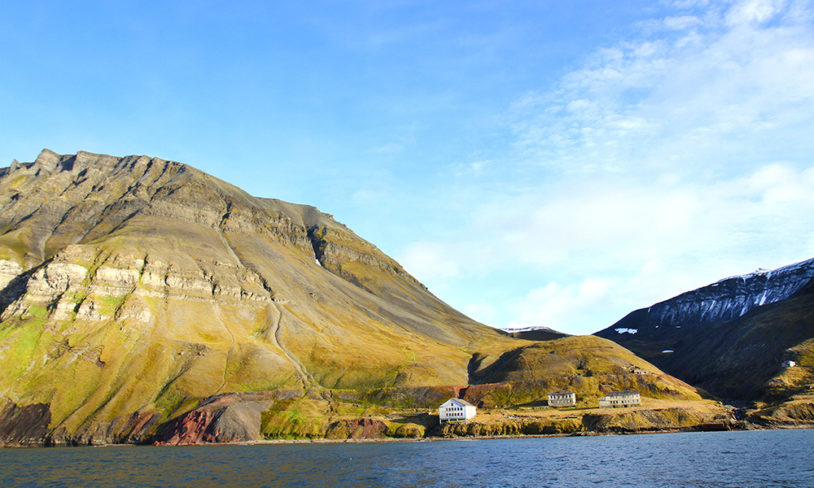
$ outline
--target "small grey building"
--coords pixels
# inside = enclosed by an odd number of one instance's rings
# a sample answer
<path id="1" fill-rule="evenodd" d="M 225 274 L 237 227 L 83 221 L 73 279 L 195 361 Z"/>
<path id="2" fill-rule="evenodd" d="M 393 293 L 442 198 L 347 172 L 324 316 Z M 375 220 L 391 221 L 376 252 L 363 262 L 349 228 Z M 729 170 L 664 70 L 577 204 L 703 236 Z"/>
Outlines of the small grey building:
<path id="1" fill-rule="evenodd" d="M 575 393 L 565 390 L 558 390 L 548 394 L 548 405 L 553 407 L 562 406 L 572 406 L 576 404 L 576 398 Z"/>
<path id="2" fill-rule="evenodd" d="M 599 399 L 599 408 L 615 408 L 641 405 L 641 400 L 639 391 L 633 390 L 625 390 L 623 391 L 617 391 L 611 392 Z"/>

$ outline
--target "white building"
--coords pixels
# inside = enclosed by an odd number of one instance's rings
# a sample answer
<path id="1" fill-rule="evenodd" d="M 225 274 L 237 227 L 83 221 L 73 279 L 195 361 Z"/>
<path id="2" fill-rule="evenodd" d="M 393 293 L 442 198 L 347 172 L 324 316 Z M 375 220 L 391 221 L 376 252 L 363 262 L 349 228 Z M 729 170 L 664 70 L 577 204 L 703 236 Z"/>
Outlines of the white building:
<path id="1" fill-rule="evenodd" d="M 611 392 L 599 399 L 599 408 L 612 408 L 632 406 L 636 406 L 641 404 L 640 392 L 634 390 L 626 390 L 622 391 L 617 391 Z"/>
<path id="2" fill-rule="evenodd" d="M 576 404 L 576 398 L 575 393 L 565 390 L 558 390 L 548 394 L 548 406 L 572 406 Z"/>
<path id="3" fill-rule="evenodd" d="M 452 398 L 439 407 L 439 419 L 441 423 L 454 420 L 468 420 L 472 418 L 476 415 L 476 407 L 465 400 L 454 398 Z"/>
<path id="4" fill-rule="evenodd" d="M 796 362 L 791 360 L 786 360 L 788 361 L 784 361 L 782 364 L 783 367 L 794 367 L 796 366 Z"/>

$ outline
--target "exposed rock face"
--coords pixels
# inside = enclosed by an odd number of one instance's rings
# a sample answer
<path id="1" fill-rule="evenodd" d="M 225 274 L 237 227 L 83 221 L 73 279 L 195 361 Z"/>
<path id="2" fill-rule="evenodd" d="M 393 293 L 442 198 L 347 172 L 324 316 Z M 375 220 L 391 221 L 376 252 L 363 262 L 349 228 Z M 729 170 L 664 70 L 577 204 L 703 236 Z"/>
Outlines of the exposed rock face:
<path id="1" fill-rule="evenodd" d="M 155 439 L 155 443 L 161 445 L 188 445 L 223 442 L 246 442 L 260 439 L 261 422 L 260 417 L 262 411 L 266 409 L 275 401 L 275 397 L 271 393 L 267 394 L 224 395 L 208 399 L 199 407 L 162 426 Z"/>
<path id="2" fill-rule="evenodd" d="M 786 426 L 792 425 L 797 426 L 811 427 L 814 426 L 814 402 L 810 397 L 808 401 L 794 401 L 756 411 L 751 414 L 749 420 L 755 423 L 767 425 L 771 427 Z"/>
<path id="3" fill-rule="evenodd" d="M 13 446 L 30 446 L 41 445 L 48 436 L 49 432 L 50 413 L 47 404 L 33 404 L 22 407 L 8 401 L 0 405 L 0 445 Z"/>
<path id="4" fill-rule="evenodd" d="M 0 259 L 0 290 L 5 289 L 8 284 L 15 278 L 23 272 L 23 267 L 16 262 L 5 259 Z"/>
<path id="5" fill-rule="evenodd" d="M 546 377 L 562 373 L 525 348 L 529 342 L 474 322 L 438 299 L 393 260 L 330 216 L 313 207 L 257 197 L 181 163 L 143 156 L 116 157 L 89 153 L 62 156 L 46 150 L 34 161 L 0 169 L 0 384 L 0 391 L 10 406 L 0 418 L 0 443 L 36 442 L 66 445 L 153 441 L 173 444 L 253 440 L 260 435 L 375 437 L 388 432 L 385 423 L 371 419 L 349 419 L 333 412 L 333 394 L 397 408 L 424 406 L 461 393 L 472 377 L 484 382 L 492 372 L 524 382 L 522 397 L 538 399 Z M 598 380 L 581 380 L 580 363 L 566 337 L 560 348 L 544 357 L 567 357 L 567 378 L 587 388 L 599 388 Z M 656 395 L 672 389 L 684 397 L 698 397 L 688 386 L 671 379 L 650 382 Z M 517 357 L 518 372 L 490 367 L 504 352 L 524 349 Z M 612 344 L 623 365 L 651 366 Z M 619 370 L 604 385 L 623 384 L 635 376 Z M 495 404 L 505 401 L 501 388 L 490 390 Z M 274 395 L 293 390 L 302 395 L 284 400 Z M 317 410 L 300 412 L 298 402 Z M 414 435 L 416 430 L 404 428 L 400 435 Z M 594 345 L 608 341 L 589 337 Z"/>
<path id="6" fill-rule="evenodd" d="M 300 392 L 292 390 L 243 394 L 233 394 L 221 395 L 205 400 L 201 406 L 162 426 L 156 436 L 154 442 L 159 445 L 190 445 L 225 442 L 245 442 L 261 440 L 261 413 L 277 402 L 299 398 Z M 388 426 L 383 421 L 369 418 L 336 420 L 325 426 L 324 431 L 319 432 L 320 436 L 330 439 L 373 439 L 384 438 L 388 433 Z M 312 396 L 318 392 L 309 391 Z M 409 433 L 403 430 L 404 437 Z"/>
<path id="7" fill-rule="evenodd" d="M 641 328 L 657 328 L 704 324 L 725 321 L 740 317 L 755 308 L 787 299 L 799 292 L 814 279 L 814 259 L 772 270 L 760 270 L 751 274 L 724 279 L 712 284 L 677 296 L 673 298 L 633 312 L 608 329 L 619 335 L 631 332 L 620 332 L 616 330 L 632 331 Z M 597 335 L 611 338 L 613 333 L 603 331 Z"/>
<path id="8" fill-rule="evenodd" d="M 582 421 L 583 425 L 586 430 L 597 432 L 641 432 L 667 430 L 682 430 L 691 428 L 702 430 L 726 430 L 735 427 L 736 423 L 734 419 L 724 416 L 714 417 L 708 414 L 680 409 L 661 409 L 657 410 L 640 410 L 607 414 L 587 414 L 583 416 Z"/>
<path id="9" fill-rule="evenodd" d="M 61 156 L 45 149 L 33 163 L 18 163 L 0 170 L 0 391 L 18 406 L 49 405 L 48 434 L 57 443 L 109 442 L 143 437 L 187 402 L 230 391 L 259 391 L 293 387 L 362 388 L 466 384 L 468 360 L 476 350 L 491 359 L 517 343 L 505 334 L 472 321 L 433 296 L 392 259 L 332 218 L 312 207 L 256 197 L 184 164 L 143 156 L 115 157 L 84 152 Z M 242 414 L 234 410 L 216 411 L 204 410 L 193 424 L 218 427 L 206 435 L 222 440 L 238 431 L 221 427 Z M 135 430 L 131 420 L 135 416 L 148 423 Z"/>
<path id="10" fill-rule="evenodd" d="M 760 399 L 776 401 L 795 392 L 814 371 L 807 359 L 812 354 L 797 351 L 797 347 L 814 337 L 814 259 L 770 271 L 762 271 L 741 277 L 729 278 L 643 309 L 634 311 L 612 326 L 595 334 L 619 343 L 673 375 L 726 399 L 751 401 Z M 785 359 L 804 363 L 798 369 L 800 373 L 781 381 L 785 388 L 776 388 L 773 378 L 784 371 L 781 364 Z"/>
<path id="11" fill-rule="evenodd" d="M 584 431 L 583 425 L 579 419 L 569 419 L 565 420 L 551 420 L 547 421 L 529 420 L 524 420 L 490 423 L 482 423 L 477 420 L 466 422 L 446 423 L 436 428 L 435 433 L 443 437 L 478 437 L 501 436 L 535 435 L 570 434 Z"/>
<path id="12" fill-rule="evenodd" d="M 326 438 L 331 439 L 378 439 L 386 437 L 388 429 L 387 425 L 382 421 L 369 418 L 362 418 L 358 419 L 338 421 L 330 425 L 327 431 Z"/>

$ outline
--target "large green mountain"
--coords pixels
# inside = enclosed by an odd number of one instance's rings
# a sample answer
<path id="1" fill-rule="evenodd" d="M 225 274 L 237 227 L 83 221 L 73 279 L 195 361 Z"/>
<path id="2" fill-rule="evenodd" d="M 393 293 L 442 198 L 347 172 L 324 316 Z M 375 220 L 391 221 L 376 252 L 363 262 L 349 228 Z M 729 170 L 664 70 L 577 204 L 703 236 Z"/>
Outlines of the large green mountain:
<path id="1" fill-rule="evenodd" d="M 367 391 L 373 389 L 467 385 L 503 355 L 531 344 L 469 319 L 437 298 L 393 260 L 329 216 L 312 207 L 256 197 L 187 165 L 143 156 L 114 157 L 83 152 L 61 156 L 45 149 L 33 163 L 14 163 L 0 174 L 0 438 L 38 442 L 141 440 L 171 419 L 198 406 L 203 399 L 225 393 L 267 392 L 247 397 L 251 409 L 296 392 Z M 668 377 L 658 391 L 672 388 L 679 397 L 697 397 L 691 389 Z M 629 360 L 614 360 L 619 374 L 633 365 Z M 612 388 L 616 380 L 611 378 L 602 388 Z"/>

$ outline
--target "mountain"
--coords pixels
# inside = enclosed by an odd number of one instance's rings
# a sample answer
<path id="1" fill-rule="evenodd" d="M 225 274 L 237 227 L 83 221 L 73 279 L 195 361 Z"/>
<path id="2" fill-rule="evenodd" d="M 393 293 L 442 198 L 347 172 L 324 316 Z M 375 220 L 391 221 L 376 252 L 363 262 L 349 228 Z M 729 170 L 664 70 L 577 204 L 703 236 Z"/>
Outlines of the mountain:
<path id="1" fill-rule="evenodd" d="M 542 341 L 557 339 L 569 336 L 570 335 L 548 327 L 540 326 L 529 326 L 525 327 L 507 328 L 503 330 L 511 336 L 517 338 Z"/>
<path id="2" fill-rule="evenodd" d="M 494 363 L 533 343 L 472 321 L 437 298 L 392 259 L 327 214 L 309 206 L 256 197 L 187 165 L 145 156 L 116 157 L 84 152 L 62 156 L 45 149 L 35 161 L 0 169 L 0 444 L 120 442 L 179 439 L 179 430 L 201 434 L 195 439 L 216 440 L 253 439 L 260 435 L 285 435 L 280 426 L 301 432 L 305 410 L 287 411 L 282 405 L 316 402 L 326 408 L 314 435 L 323 435 L 337 422 L 344 426 L 360 412 L 357 405 L 372 402 L 426 406 L 479 380 Z M 630 382 L 631 359 L 615 358 L 619 351 L 604 348 L 606 378 L 595 386 L 607 389 Z M 543 367 L 524 377 L 538 388 L 524 394 L 529 401 L 545 397 L 544 389 L 560 370 Z M 695 391 L 666 376 L 656 390 L 684 398 L 697 398 Z M 570 343 L 553 341 L 552 357 L 569 352 Z M 600 338 L 586 338 L 583 343 L 606 343 Z"/>
<path id="3" fill-rule="evenodd" d="M 725 399 L 758 402 L 758 406 L 782 403 L 807 394 L 814 379 L 814 259 L 770 271 L 762 270 L 747 275 L 728 278 L 631 313 L 596 335 L 610 339 L 627 348 L 673 375 Z M 786 368 L 782 363 L 789 359 L 798 365 Z"/>

